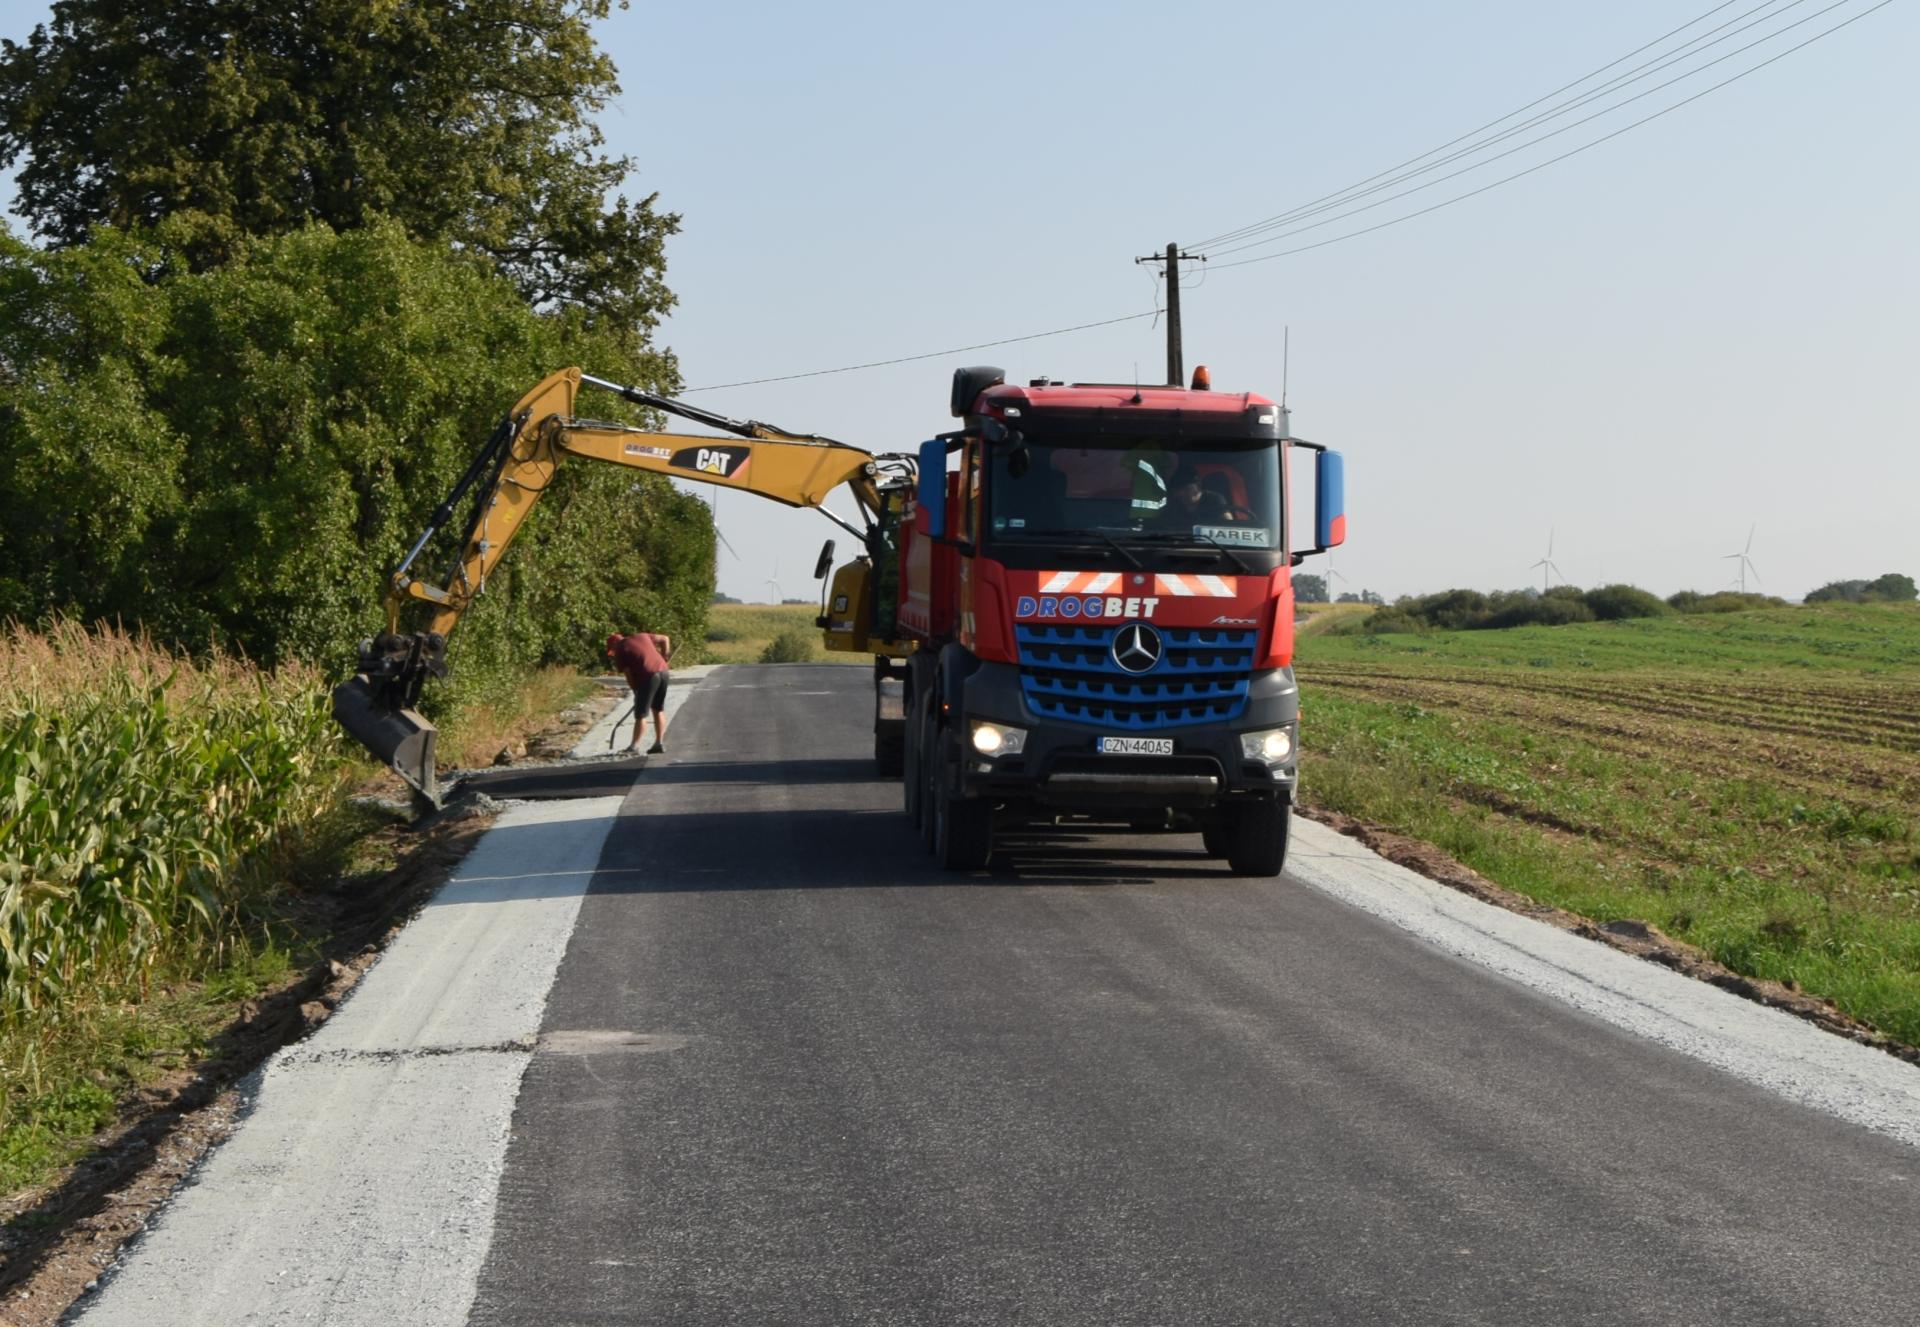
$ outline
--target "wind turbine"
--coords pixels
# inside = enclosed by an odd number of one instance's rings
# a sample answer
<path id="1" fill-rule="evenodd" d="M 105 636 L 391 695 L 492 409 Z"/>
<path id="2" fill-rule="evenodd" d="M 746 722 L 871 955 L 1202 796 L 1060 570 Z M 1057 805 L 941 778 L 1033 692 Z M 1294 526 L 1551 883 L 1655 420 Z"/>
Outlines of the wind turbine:
<path id="1" fill-rule="evenodd" d="M 1554 574 L 1562 574 L 1563 585 L 1565 581 L 1565 577 L 1552 559 L 1552 554 L 1555 531 L 1554 527 L 1550 527 L 1549 545 L 1545 557 L 1531 566 L 1537 569 L 1543 569 L 1543 594 L 1549 586 L 1550 576 Z"/>
<path id="2" fill-rule="evenodd" d="M 1336 598 L 1333 588 L 1334 581 L 1350 583 L 1346 577 L 1335 568 L 1332 551 L 1328 549 L 1325 567 L 1328 586 L 1328 596 L 1330 601 Z"/>
<path id="3" fill-rule="evenodd" d="M 1745 546 L 1741 551 L 1723 556 L 1723 560 L 1737 559 L 1738 567 L 1738 588 L 1741 593 L 1746 593 L 1746 576 L 1751 570 L 1756 584 L 1760 584 L 1760 578 L 1748 555 L 1758 523 L 1750 527 L 1749 537 Z"/>

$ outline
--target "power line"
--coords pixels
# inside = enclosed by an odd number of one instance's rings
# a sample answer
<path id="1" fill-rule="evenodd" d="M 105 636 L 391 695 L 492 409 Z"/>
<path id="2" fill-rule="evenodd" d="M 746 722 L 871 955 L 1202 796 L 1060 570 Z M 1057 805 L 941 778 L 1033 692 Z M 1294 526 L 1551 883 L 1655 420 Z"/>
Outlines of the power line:
<path id="1" fill-rule="evenodd" d="M 1474 156 L 1521 133 L 1569 113 L 1608 94 L 1650 77 L 1692 56 L 1703 52 L 1782 15 L 1807 0 L 1791 0 L 1786 6 L 1741 27 L 1735 25 L 1761 11 L 1772 8 L 1779 0 L 1765 0 L 1765 2 L 1692 39 L 1678 48 L 1639 65 L 1597 87 L 1539 113 L 1494 135 L 1450 153 L 1413 170 L 1404 169 L 1410 162 L 1378 174 L 1347 188 L 1258 223 L 1243 227 L 1198 247 L 1223 253 L 1239 251 L 1285 237 L 1278 236 L 1249 243 L 1233 243 L 1276 228 L 1294 230 L 1295 224 L 1309 217 L 1347 204 L 1431 172 L 1459 160 Z M 1592 115 L 1530 140 L 1518 147 L 1482 160 L 1428 184 L 1438 183 L 1508 156 L 1525 147 L 1570 130 L 1711 67 L 1804 23 L 1828 11 L 1822 10 L 1813 15 L 1776 29 L 1761 39 L 1707 62 L 1703 63 L 1667 82 L 1618 102 Z M 1489 125 L 1453 141 L 1457 143 L 1478 137 Z M 1447 144 L 1412 160 L 1420 161 L 1454 144 Z M 1502 119 L 1509 119 L 1540 102 L 1536 101 Z M 1384 202 L 1419 189 L 1405 191 L 1380 201 Z M 1829 10 L 1850 0 L 1837 0 L 1836 4 L 1827 6 Z M 1222 249 L 1218 246 L 1230 243 L 1233 247 Z"/>
<path id="2" fill-rule="evenodd" d="M 1864 18 L 1892 3 L 1892 0 L 1880 0 L 1867 9 L 1826 29 L 1727 78 L 1647 116 L 1641 118 L 1590 141 L 1510 175 L 1412 212 L 1350 232 L 1316 241 L 1312 243 L 1277 252 L 1231 262 L 1216 264 L 1221 269 L 1238 267 L 1298 254 L 1376 232 L 1431 213 L 1525 177 L 1613 139 L 1664 116 L 1767 67 Z M 721 390 L 739 387 L 797 380 L 838 374 L 919 361 L 978 350 L 1013 344 L 1133 321 L 1148 318 L 1157 318 L 1161 310 L 1157 307 L 1148 311 L 1077 324 L 1065 327 L 1039 332 L 916 354 L 825 369 L 746 380 L 680 389 L 684 395 L 696 392 Z M 1311 229 L 1340 220 L 1407 195 L 1466 173 L 1540 142 L 1611 112 L 1693 75 L 1775 38 L 1794 27 L 1800 26 L 1853 0 L 1837 0 L 1826 8 L 1786 26 L 1778 29 L 1768 35 L 1705 64 L 1696 67 L 1688 72 L 1644 92 L 1627 99 L 1574 123 L 1531 140 L 1521 145 L 1441 178 L 1391 196 L 1368 205 L 1312 225 L 1303 227 L 1251 244 L 1236 247 L 1224 252 L 1236 252 L 1245 248 L 1258 247 L 1263 244 L 1276 242 Z M 1339 199 L 1343 201 L 1354 201 L 1354 198 L 1343 198 L 1343 195 L 1351 194 L 1354 190 L 1421 160 L 1467 139 L 1471 138 L 1489 128 L 1513 117 L 1569 89 L 1587 81 L 1598 74 L 1664 41 L 1668 38 L 1700 22 L 1704 19 L 1738 1 L 1726 0 L 1726 3 L 1719 5 L 1699 17 L 1626 55 L 1601 67 L 1593 73 L 1510 113 L 1470 133 L 1412 159 L 1402 165 L 1368 178 L 1357 185 L 1304 206 L 1313 207 L 1330 199 Z M 1206 243 L 1211 244 L 1223 243 L 1226 239 L 1238 237 L 1243 234 L 1255 233 L 1278 219 L 1270 218 L 1268 222 L 1257 223 L 1250 227 L 1242 227 L 1239 231 L 1229 232 Z M 1728 22 L 1733 23 L 1758 11 L 1750 10 Z M 1300 213 L 1303 209 L 1296 209 L 1291 213 L 1281 214 L 1281 219 Z M 1729 25 L 1723 23 L 1720 28 L 1713 29 L 1702 37 L 1709 36 Z M 1697 44 L 1700 38 L 1686 44 L 1690 46 Z M 1513 132 L 1518 132 L 1527 127 L 1522 125 Z M 1205 247 L 1205 244 L 1192 246 L 1196 248 Z M 1772 16 L 1776 18 L 1783 10 Z M 1492 145 L 1489 143 L 1479 146 L 1483 147 Z M 1804 0 L 1795 0 L 1796 5 Z M 1776 0 L 1769 0 L 1770 5 Z"/>
<path id="3" fill-rule="evenodd" d="M 819 370 L 749 380 L 680 389 L 683 394 L 825 376 L 928 359 L 1038 339 L 1157 316 L 1158 309 L 1142 312 L 1040 332 L 913 355 Z"/>
<path id="4" fill-rule="evenodd" d="M 1301 206 L 1310 207 L 1331 200 L 1463 142 L 1577 86 L 1690 28 L 1737 1 L 1725 0 L 1720 4 L 1652 41 L 1531 102 L 1450 141 L 1348 187 Z M 1189 246 L 1196 249 L 1205 249 L 1238 238 L 1242 233 L 1263 226 L 1267 222 L 1259 222 L 1213 236 Z M 1297 208 L 1265 220 L 1270 221 L 1282 220 L 1301 210 Z"/>
<path id="5" fill-rule="evenodd" d="M 1375 232 L 1447 207 L 1517 180 L 1599 145 L 1679 109 L 1780 60 L 1862 19 L 1894 1 L 1880 0 L 1866 10 L 1682 100 L 1593 140 L 1508 176 L 1410 213 L 1354 231 L 1275 253 L 1218 264 L 1216 268 L 1223 270 L 1297 254 Z"/>

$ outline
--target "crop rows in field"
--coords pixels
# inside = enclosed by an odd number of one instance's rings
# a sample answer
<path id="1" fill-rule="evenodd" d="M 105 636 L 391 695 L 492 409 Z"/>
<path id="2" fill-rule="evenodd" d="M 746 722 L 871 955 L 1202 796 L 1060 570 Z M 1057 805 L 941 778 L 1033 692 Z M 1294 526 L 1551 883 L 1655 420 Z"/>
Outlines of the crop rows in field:
<path id="1" fill-rule="evenodd" d="M 1633 674 L 1615 677 L 1523 678 L 1450 670 L 1413 674 L 1380 666 L 1327 663 L 1301 669 L 1307 695 L 1317 691 L 1427 706 L 1483 719 L 1502 719 L 1540 731 L 1573 733 L 1612 753 L 1647 758 L 1714 777 L 1757 777 L 1822 796 L 1855 798 L 1892 807 L 1920 805 L 1920 686 L 1823 679 L 1794 686 L 1755 685 L 1721 690 L 1695 681 Z"/>

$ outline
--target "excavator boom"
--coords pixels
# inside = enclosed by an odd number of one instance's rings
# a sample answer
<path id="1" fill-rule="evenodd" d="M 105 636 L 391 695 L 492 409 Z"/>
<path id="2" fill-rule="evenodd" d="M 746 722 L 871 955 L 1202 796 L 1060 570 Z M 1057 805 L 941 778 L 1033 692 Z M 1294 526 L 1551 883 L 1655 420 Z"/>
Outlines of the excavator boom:
<path id="1" fill-rule="evenodd" d="M 333 691 L 333 715 L 350 734 L 434 806 L 441 800 L 434 773 L 434 728 L 417 710 L 421 688 L 428 678 L 446 675 L 446 637 L 475 600 L 565 459 L 571 455 L 750 493 L 796 508 L 814 508 L 864 539 L 870 538 L 886 500 L 881 490 L 902 488 L 912 480 L 911 458 L 881 455 L 818 435 L 797 434 L 755 421 L 737 421 L 658 395 L 584 375 L 577 367 L 552 374 L 524 395 L 489 437 L 389 580 L 386 596 L 387 632 L 361 644 L 357 674 Z M 576 417 L 573 403 L 583 383 L 606 389 L 636 404 L 685 417 L 731 434 L 733 438 L 664 432 Z M 473 513 L 456 560 L 442 585 L 416 578 L 412 567 L 469 492 L 475 493 Z M 824 508 L 824 501 L 842 485 L 848 487 L 868 527 L 864 531 Z M 426 629 L 404 633 L 401 623 L 410 604 L 426 604 Z"/>

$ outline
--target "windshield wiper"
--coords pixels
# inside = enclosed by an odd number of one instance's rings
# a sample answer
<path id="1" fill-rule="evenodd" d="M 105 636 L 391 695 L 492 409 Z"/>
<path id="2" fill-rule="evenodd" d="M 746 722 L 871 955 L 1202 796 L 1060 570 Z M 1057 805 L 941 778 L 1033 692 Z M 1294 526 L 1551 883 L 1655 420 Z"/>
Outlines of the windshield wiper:
<path id="1" fill-rule="evenodd" d="M 1092 528 L 1087 532 L 1097 536 L 1122 556 L 1138 570 L 1145 570 L 1144 564 L 1132 553 L 1110 536 L 1096 528 Z"/>
<path id="2" fill-rule="evenodd" d="M 1217 550 L 1223 556 L 1239 568 L 1242 574 L 1249 575 L 1254 574 L 1254 569 L 1227 546 L 1207 535 L 1196 530 L 1192 537 L 1203 541 Z"/>
<path id="3" fill-rule="evenodd" d="M 1022 541 L 1058 543 L 1072 541 L 1082 547 L 1088 546 L 1082 536 L 1090 535 L 1102 541 L 1136 569 L 1144 571 L 1146 567 L 1128 549 L 1097 528 L 1090 528 L 1083 532 L 1045 531 L 1023 534 Z"/>
<path id="4" fill-rule="evenodd" d="M 1134 536 L 1144 542 L 1149 542 L 1190 546 L 1197 541 L 1207 545 L 1218 554 L 1229 560 L 1244 574 L 1251 575 L 1256 573 L 1254 568 L 1240 558 L 1232 549 L 1209 536 L 1196 532 L 1188 534 L 1158 531 L 1154 532 L 1142 532 Z M 1201 550 L 1192 549 L 1196 554 Z"/>

